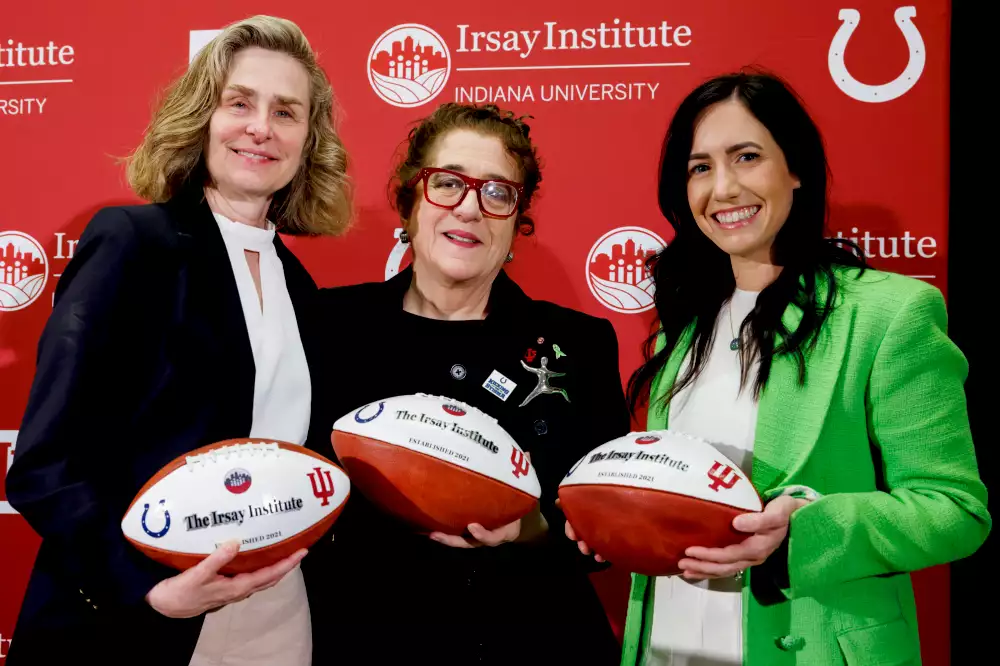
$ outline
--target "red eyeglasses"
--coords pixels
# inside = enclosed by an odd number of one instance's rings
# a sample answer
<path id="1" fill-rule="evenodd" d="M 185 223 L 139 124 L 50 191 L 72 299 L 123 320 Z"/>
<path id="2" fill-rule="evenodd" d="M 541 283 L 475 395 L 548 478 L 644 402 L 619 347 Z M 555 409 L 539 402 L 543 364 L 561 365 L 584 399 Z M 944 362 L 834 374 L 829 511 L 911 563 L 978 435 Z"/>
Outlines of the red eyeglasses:
<path id="1" fill-rule="evenodd" d="M 430 204 L 447 209 L 453 209 L 461 204 L 471 188 L 476 191 L 479 207 L 484 216 L 500 219 L 508 218 L 516 212 L 519 197 L 524 191 L 523 184 L 501 179 L 481 180 L 447 169 L 424 167 L 407 184 L 412 187 L 422 180 L 424 184 L 424 197 Z"/>

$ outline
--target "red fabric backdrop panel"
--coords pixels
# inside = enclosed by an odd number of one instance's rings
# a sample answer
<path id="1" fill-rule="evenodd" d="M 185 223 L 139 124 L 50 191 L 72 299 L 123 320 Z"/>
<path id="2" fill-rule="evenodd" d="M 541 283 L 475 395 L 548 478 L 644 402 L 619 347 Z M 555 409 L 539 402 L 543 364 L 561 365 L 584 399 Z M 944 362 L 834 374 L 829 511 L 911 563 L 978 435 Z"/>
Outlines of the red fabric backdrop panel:
<path id="1" fill-rule="evenodd" d="M 830 235 L 856 238 L 878 267 L 919 277 L 946 288 L 949 4 L 944 0 L 920 0 L 909 6 L 883 0 L 789 2 L 778 0 L 707 0 L 697 3 L 604 2 L 553 0 L 499 13 L 494 6 L 386 1 L 373 5 L 289 1 L 139 3 L 122 0 L 82 3 L 37 0 L 8 7 L 0 31 L 0 139 L 11 158 L 0 162 L 0 524 L 0 661 L 6 653 L 38 539 L 5 500 L 4 481 L 33 374 L 37 340 L 51 307 L 53 290 L 88 219 L 102 206 L 134 202 L 117 160 L 136 146 L 162 87 L 184 70 L 192 53 L 220 27 L 251 14 L 279 12 L 305 29 L 335 87 L 357 195 L 355 229 L 343 239 L 293 240 L 290 244 L 321 285 L 386 279 L 408 261 L 396 239 L 398 220 L 388 205 L 386 185 L 401 143 L 412 123 L 444 101 L 492 102 L 528 116 L 546 168 L 535 210 L 537 236 L 518 240 L 510 273 L 530 294 L 611 319 L 619 334 L 623 380 L 640 362 L 639 344 L 652 323 L 652 288 L 637 261 L 671 241 L 672 231 L 656 210 L 656 169 L 662 137 L 672 111 L 683 95 L 708 76 L 749 65 L 768 67 L 786 77 L 799 91 L 824 133 L 834 176 Z M 916 575 L 925 664 L 948 662 L 948 569 L 939 568 Z M 621 626 L 628 578 L 613 571 L 594 578 L 617 628 Z M 80 444 L 101 455 L 101 433 L 80 433 Z"/>

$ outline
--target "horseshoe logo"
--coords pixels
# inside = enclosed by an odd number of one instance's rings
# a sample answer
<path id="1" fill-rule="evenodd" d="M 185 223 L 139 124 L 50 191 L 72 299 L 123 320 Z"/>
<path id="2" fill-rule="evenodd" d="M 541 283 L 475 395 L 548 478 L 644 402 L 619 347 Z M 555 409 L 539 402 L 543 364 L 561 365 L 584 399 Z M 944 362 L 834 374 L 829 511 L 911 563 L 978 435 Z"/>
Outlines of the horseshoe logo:
<path id="1" fill-rule="evenodd" d="M 894 18 L 906 41 L 909 51 L 909 61 L 903 72 L 891 82 L 881 85 L 870 85 L 859 82 L 848 72 L 844 62 L 844 52 L 851 37 L 860 22 L 860 11 L 853 9 L 840 9 L 838 17 L 842 24 L 833 39 L 828 54 L 828 64 L 831 75 L 836 85 L 847 95 L 859 101 L 873 103 L 886 102 L 900 97 L 913 87 L 923 72 L 926 56 L 924 43 L 921 34 L 911 19 L 916 16 L 916 9 L 912 6 L 905 6 L 895 9 Z"/>
<path id="2" fill-rule="evenodd" d="M 402 243 L 399 238 L 403 228 L 396 228 L 394 231 L 394 236 L 396 239 L 396 244 L 391 251 L 387 260 L 385 271 L 385 280 L 388 280 L 400 272 L 401 265 L 408 248 L 407 244 Z"/>
<path id="3" fill-rule="evenodd" d="M 147 525 L 146 520 L 150 506 L 147 502 L 144 506 L 144 509 L 141 520 L 142 527 L 146 534 L 154 538 L 161 538 L 170 530 L 171 521 L 169 510 L 163 509 L 163 513 L 165 517 L 165 526 L 158 532 L 151 531 Z M 165 500 L 160 500 L 158 504 L 162 508 L 165 504 Z"/>

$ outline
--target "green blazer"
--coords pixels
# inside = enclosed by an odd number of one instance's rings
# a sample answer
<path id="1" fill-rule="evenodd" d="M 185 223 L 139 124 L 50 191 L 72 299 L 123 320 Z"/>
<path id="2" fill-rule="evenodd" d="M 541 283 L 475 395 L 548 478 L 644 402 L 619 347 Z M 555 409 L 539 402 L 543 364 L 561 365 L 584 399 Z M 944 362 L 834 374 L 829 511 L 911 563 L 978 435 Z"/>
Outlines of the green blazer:
<path id="1" fill-rule="evenodd" d="M 751 475 L 753 484 L 766 501 L 792 485 L 807 485 L 822 496 L 792 514 L 787 546 L 743 577 L 744 664 L 750 666 L 817 666 L 838 665 L 891 666 L 921 663 L 915 605 L 909 572 L 969 556 L 983 543 L 991 527 L 986 490 L 978 475 L 963 386 L 969 368 L 965 357 L 948 338 L 945 302 L 939 290 L 921 281 L 887 272 L 846 270 L 838 271 L 838 297 L 813 350 L 806 355 L 806 382 L 800 387 L 793 358 L 777 358 L 760 398 Z M 653 580 L 634 573 L 623 643 L 622 666 L 640 666 L 651 623 Z M 689 329 L 652 386 L 648 430 L 667 429 L 669 410 L 656 402 L 674 382 L 691 341 Z M 782 320 L 793 331 L 801 317 L 800 309 L 791 305 Z"/>

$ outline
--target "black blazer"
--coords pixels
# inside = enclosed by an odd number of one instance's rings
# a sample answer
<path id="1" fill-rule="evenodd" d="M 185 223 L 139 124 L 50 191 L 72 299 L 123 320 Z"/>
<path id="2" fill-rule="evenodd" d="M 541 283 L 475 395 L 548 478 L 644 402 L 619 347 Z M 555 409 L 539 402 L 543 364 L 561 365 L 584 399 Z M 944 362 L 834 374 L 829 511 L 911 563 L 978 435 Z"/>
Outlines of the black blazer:
<path id="1" fill-rule="evenodd" d="M 328 424 L 366 404 L 393 395 L 423 392 L 464 401 L 492 415 L 531 456 L 543 490 L 541 507 L 551 529 L 541 542 L 459 550 L 438 544 L 381 513 L 355 489 L 330 538 L 315 546 L 303 563 L 313 621 L 314 665 L 414 663 L 453 664 L 618 664 L 620 651 L 603 608 L 587 576 L 598 567 L 564 536 L 564 515 L 554 504 L 558 484 L 576 460 L 598 445 L 628 432 L 630 423 L 621 384 L 617 339 L 611 322 L 529 297 L 502 271 L 491 290 L 489 317 L 480 322 L 426 320 L 403 312 L 402 300 L 413 274 L 409 268 L 386 282 L 320 290 L 320 324 L 335 342 L 327 348 L 321 374 L 330 402 L 321 406 Z M 565 388 L 571 401 L 550 393 L 519 406 L 538 381 L 520 362 L 538 368 L 544 355 L 550 369 L 566 375 L 550 380 L 553 386 Z M 482 386 L 494 369 L 518 385 L 504 402 Z M 319 453 L 335 456 L 328 440 Z"/>
<path id="2" fill-rule="evenodd" d="M 104 664 L 188 664 L 200 631 L 201 617 L 184 620 L 163 618 L 145 603 L 145 595 L 158 582 L 177 573 L 146 558 L 124 539 L 119 525 L 127 506 L 144 483 L 171 459 L 214 441 L 249 436 L 252 420 L 254 361 L 234 276 L 219 228 L 199 188 L 164 204 L 104 208 L 89 223 L 57 287 L 54 308 L 39 342 L 36 372 L 7 483 L 8 500 L 43 538 L 16 627 L 7 666 L 76 662 L 83 655 L 91 655 Z M 277 235 L 275 239 L 311 372 L 318 344 L 309 321 L 317 286 Z"/>

